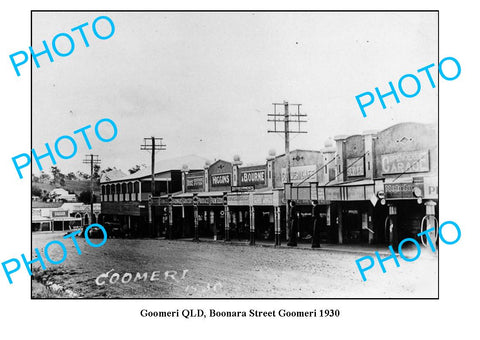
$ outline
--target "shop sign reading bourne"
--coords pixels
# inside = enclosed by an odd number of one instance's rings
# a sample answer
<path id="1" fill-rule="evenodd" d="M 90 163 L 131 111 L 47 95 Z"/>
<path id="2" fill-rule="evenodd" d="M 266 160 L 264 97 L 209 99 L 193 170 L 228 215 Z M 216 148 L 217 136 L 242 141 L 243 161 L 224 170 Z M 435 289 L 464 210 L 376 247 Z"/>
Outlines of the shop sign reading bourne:
<path id="1" fill-rule="evenodd" d="M 266 171 L 264 170 L 255 170 L 253 171 L 245 171 L 241 173 L 240 178 L 240 182 L 241 186 L 260 184 L 265 184 L 266 180 Z"/>

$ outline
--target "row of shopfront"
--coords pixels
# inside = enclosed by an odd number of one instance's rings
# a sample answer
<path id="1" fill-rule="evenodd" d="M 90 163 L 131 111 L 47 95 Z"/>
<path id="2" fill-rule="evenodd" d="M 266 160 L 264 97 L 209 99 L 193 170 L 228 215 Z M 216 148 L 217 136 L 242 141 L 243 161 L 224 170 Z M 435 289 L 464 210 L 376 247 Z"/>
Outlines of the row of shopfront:
<path id="1" fill-rule="evenodd" d="M 98 203 L 94 203 L 93 208 L 93 216 L 91 216 L 91 207 L 82 203 L 72 202 L 67 203 L 47 202 L 34 201 L 32 204 L 32 231 L 62 231 L 82 228 L 83 226 L 87 226 L 92 223 L 97 223 L 101 218 L 101 205 Z"/>
<path id="2" fill-rule="evenodd" d="M 422 230 L 420 225 L 425 224 L 424 229 L 429 229 L 431 221 L 424 218 L 438 215 L 438 195 L 421 195 L 425 189 L 436 192 L 436 184 L 430 177 L 426 183 L 419 178 L 417 183 L 385 183 L 384 179 L 328 186 L 319 186 L 316 182 L 307 187 L 296 187 L 287 183 L 283 190 L 240 192 L 215 192 L 171 194 L 154 200 L 152 205 L 163 210 L 162 229 L 168 238 L 203 237 L 212 237 L 217 240 L 250 240 L 251 244 L 257 240 L 273 242 L 277 233 L 281 240 L 287 241 L 288 226 L 286 219 L 286 203 L 290 200 L 296 202 L 299 224 L 299 241 L 310 242 L 313 232 L 313 208 L 318 204 L 322 221 L 321 239 L 323 243 L 361 243 L 366 244 L 381 243 L 390 244 L 395 243 L 395 238 L 413 237 Z M 395 224 L 400 227 L 396 236 L 392 231 Z"/>
<path id="3" fill-rule="evenodd" d="M 213 238 L 217 240 L 249 240 L 252 244 L 256 242 L 282 242 L 287 240 L 291 219 L 288 202 L 296 202 L 295 214 L 298 220 L 299 242 L 311 242 L 314 220 L 319 218 L 321 227 L 320 235 L 322 243 L 392 244 L 405 237 L 418 238 L 416 234 L 435 225 L 438 214 L 438 148 L 436 127 L 418 123 L 402 123 L 380 131 L 351 136 L 337 136 L 334 141 L 327 141 L 321 150 L 295 150 L 290 153 L 290 181 L 286 172 L 287 155 L 269 155 L 265 163 L 253 166 L 243 166 L 238 156 L 231 162 L 219 160 L 211 164 L 200 158 L 177 159 L 178 166 L 160 170 L 155 176 L 157 188 L 163 184 L 163 189 L 153 195 L 147 193 L 151 177 L 145 174 L 101 183 L 102 193 L 120 188 L 128 181 L 138 182 L 141 193 L 136 201 L 122 199 L 122 192 L 116 197 L 102 195 L 102 214 L 106 220 L 117 223 L 132 231 L 132 235 L 174 238 Z M 314 207 L 319 214 L 313 215 Z"/>

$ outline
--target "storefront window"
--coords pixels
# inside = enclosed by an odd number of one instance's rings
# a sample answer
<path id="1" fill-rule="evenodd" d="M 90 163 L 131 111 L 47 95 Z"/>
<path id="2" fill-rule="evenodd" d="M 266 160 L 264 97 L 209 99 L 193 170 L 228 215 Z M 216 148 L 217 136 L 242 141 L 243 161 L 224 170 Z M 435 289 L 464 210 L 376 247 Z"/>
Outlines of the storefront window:
<path id="1" fill-rule="evenodd" d="M 132 192 L 133 186 L 131 182 L 130 181 L 127 185 L 127 191 L 128 199 L 131 200 L 132 200 Z"/>

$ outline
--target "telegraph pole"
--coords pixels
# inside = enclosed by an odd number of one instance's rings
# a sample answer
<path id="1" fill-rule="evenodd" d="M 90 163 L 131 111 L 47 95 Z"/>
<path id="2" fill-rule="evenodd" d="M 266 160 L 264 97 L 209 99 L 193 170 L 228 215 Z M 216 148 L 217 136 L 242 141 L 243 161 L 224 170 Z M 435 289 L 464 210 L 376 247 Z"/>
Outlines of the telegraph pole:
<path id="1" fill-rule="evenodd" d="M 153 203 L 152 199 L 155 192 L 155 151 L 166 150 L 166 145 L 163 144 L 163 138 L 157 138 L 153 137 L 148 138 L 144 138 L 144 144 L 140 146 L 141 150 L 151 151 L 151 199 L 148 200 L 148 204 L 149 232 L 153 237 L 156 236 L 157 232 L 154 228 L 153 223 Z"/>
<path id="2" fill-rule="evenodd" d="M 90 168 L 91 172 L 90 177 L 91 186 L 90 205 L 90 224 L 94 223 L 93 222 L 94 211 L 93 207 L 94 193 L 94 176 L 93 178 L 94 170 L 94 165 L 100 164 L 101 162 L 98 155 L 95 155 L 91 154 L 89 155 L 85 155 L 85 159 L 83 161 L 84 164 L 90 164 Z M 86 231 L 86 226 L 85 227 L 84 225 L 82 234 L 84 237 L 85 229 Z"/>
<path id="3" fill-rule="evenodd" d="M 290 156 L 290 133 L 306 133 L 308 132 L 301 129 L 301 123 L 308 122 L 303 118 L 308 115 L 300 113 L 300 106 L 303 104 L 292 104 L 285 101 L 282 103 L 273 103 L 274 109 L 274 114 L 268 114 L 267 122 L 273 122 L 273 130 L 268 130 L 268 133 L 283 133 L 285 142 L 285 154 L 286 160 L 285 183 L 291 183 L 290 169 L 291 165 Z M 288 235 L 290 215 L 289 201 L 286 199 L 286 215 L 287 235 Z M 280 228 L 275 231 L 275 246 L 281 246 Z M 289 113 L 289 106 L 296 106 L 296 113 Z M 283 113 L 277 113 L 277 106 L 283 106 Z M 280 222 L 277 224 L 280 226 Z"/>

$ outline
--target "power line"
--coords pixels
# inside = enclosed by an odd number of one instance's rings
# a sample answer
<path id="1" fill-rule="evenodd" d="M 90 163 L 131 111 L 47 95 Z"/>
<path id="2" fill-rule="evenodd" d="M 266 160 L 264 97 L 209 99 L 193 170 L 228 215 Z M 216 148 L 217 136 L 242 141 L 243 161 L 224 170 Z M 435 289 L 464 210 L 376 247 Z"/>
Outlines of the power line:
<path id="1" fill-rule="evenodd" d="M 333 181 L 339 176 L 342 174 L 356 163 L 364 158 L 369 152 L 370 151 L 368 151 L 363 154 L 363 155 L 353 162 L 348 166 L 347 166 L 345 170 L 342 171 L 338 174 L 331 180 L 325 184 L 325 186 L 329 184 L 329 183 Z"/>
<path id="2" fill-rule="evenodd" d="M 285 154 L 287 162 L 286 167 L 286 183 L 290 183 L 291 179 L 290 172 L 290 134 L 294 134 L 307 133 L 307 131 L 302 130 L 301 124 L 308 122 L 305 118 L 307 115 L 300 112 L 300 108 L 302 104 L 289 104 L 286 100 L 282 103 L 272 103 L 274 107 L 274 111 L 273 114 L 268 114 L 267 122 L 273 123 L 273 130 L 267 130 L 268 133 L 281 133 L 284 135 L 285 145 Z M 289 202 L 286 200 L 286 217 L 287 225 L 290 218 L 290 213 Z M 280 245 L 280 234 L 275 233 L 275 245 Z M 277 113 L 277 106 L 283 107 L 283 113 Z M 290 113 L 290 106 L 296 107 L 296 112 Z"/>
<path id="3" fill-rule="evenodd" d="M 336 158 L 334 157 L 328 162 L 316 171 L 311 174 L 302 181 L 295 186 L 298 187 L 310 178 L 315 175 L 323 169 L 329 164 L 335 160 Z"/>

